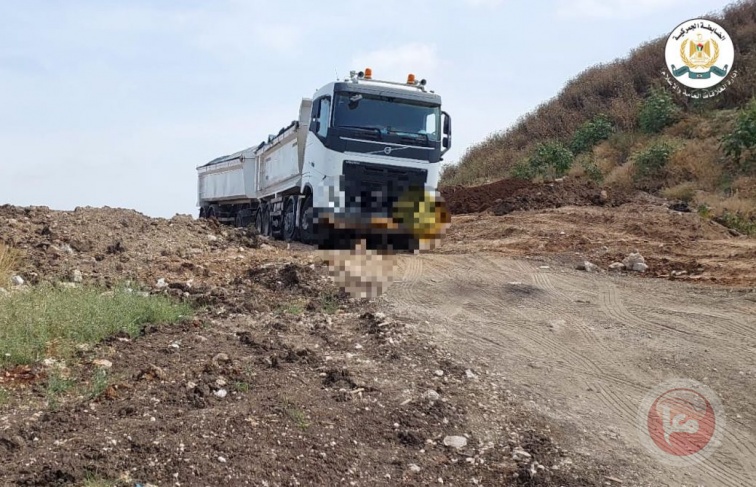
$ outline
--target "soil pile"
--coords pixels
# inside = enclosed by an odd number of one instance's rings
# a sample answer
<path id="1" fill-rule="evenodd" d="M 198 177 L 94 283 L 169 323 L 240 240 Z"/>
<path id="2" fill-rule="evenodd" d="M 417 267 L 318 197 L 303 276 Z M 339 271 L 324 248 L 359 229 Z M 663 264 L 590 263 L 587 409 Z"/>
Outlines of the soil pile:
<path id="1" fill-rule="evenodd" d="M 591 180 L 564 179 L 559 181 L 538 183 L 515 179 L 504 179 L 490 184 L 473 187 L 465 187 L 459 186 L 444 188 L 440 190 L 452 214 L 464 214 L 484 212 L 490 210 L 496 215 L 504 215 L 514 211 L 537 210 L 567 206 L 617 206 L 630 201 L 631 195 L 621 191 L 604 188 Z"/>

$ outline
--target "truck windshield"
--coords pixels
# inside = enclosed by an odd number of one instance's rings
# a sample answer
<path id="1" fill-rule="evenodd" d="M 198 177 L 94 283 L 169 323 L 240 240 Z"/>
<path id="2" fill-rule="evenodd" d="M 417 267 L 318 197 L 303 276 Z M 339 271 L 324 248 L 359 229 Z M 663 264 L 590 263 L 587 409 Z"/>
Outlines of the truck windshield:
<path id="1" fill-rule="evenodd" d="M 428 105 L 395 97 L 379 96 L 361 93 L 340 92 L 336 94 L 333 115 L 333 126 L 337 127 L 378 132 L 382 134 L 392 134 L 414 136 L 431 142 L 439 140 L 440 124 L 440 107 Z"/>

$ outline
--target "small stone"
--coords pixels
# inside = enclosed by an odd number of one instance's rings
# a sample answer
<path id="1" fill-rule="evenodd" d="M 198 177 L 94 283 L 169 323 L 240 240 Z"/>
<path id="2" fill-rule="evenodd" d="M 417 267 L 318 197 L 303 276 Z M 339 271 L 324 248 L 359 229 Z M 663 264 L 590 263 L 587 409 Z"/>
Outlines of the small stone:
<path id="1" fill-rule="evenodd" d="M 409 468 L 411 472 L 417 473 L 421 471 L 421 469 L 418 465 L 413 463 L 409 465 Z"/>
<path id="2" fill-rule="evenodd" d="M 516 461 L 526 460 L 530 460 L 532 456 L 532 455 L 520 447 L 516 447 L 512 452 L 512 458 Z"/>
<path id="3" fill-rule="evenodd" d="M 605 203 L 610 199 L 606 190 L 602 190 L 600 193 L 600 201 L 601 203 Z"/>
<path id="4" fill-rule="evenodd" d="M 24 280 L 21 276 L 16 275 L 14 276 L 13 276 L 11 282 L 12 280 L 13 285 L 17 286 L 21 286 L 24 285 L 25 281 Z"/>
<path id="5" fill-rule="evenodd" d="M 229 363 L 230 359 L 228 355 L 224 353 L 218 353 L 213 357 L 212 361 L 214 365 L 218 366 L 223 363 Z"/>
<path id="6" fill-rule="evenodd" d="M 220 456 L 219 455 L 218 460 L 220 463 L 225 463 L 227 462 L 226 458 L 222 457 L 224 456 Z"/>
<path id="7" fill-rule="evenodd" d="M 443 370 L 441 370 L 439 369 L 434 372 L 435 375 L 439 377 L 442 377 L 444 374 Z"/>
<path id="8" fill-rule="evenodd" d="M 465 371 L 465 375 L 467 379 L 473 380 L 477 378 L 477 375 L 473 373 L 470 369 L 468 369 Z"/>
<path id="9" fill-rule="evenodd" d="M 638 265 L 642 264 L 645 266 L 646 263 L 644 258 L 641 254 L 637 252 L 633 252 L 626 257 L 623 261 L 623 263 L 627 269 L 633 270 L 635 271 L 639 271 L 640 266 Z M 643 269 L 644 271 L 647 267 Z"/>
<path id="10" fill-rule="evenodd" d="M 92 361 L 93 365 L 94 365 L 101 368 L 108 369 L 112 368 L 112 362 L 108 360 L 104 359 L 97 359 Z"/>
<path id="11" fill-rule="evenodd" d="M 217 386 L 222 387 L 226 386 L 227 385 L 227 381 L 226 380 L 222 378 L 218 378 L 215 382 Z"/>
<path id="12" fill-rule="evenodd" d="M 636 263 L 635 265 L 634 263 L 632 270 L 638 272 L 645 272 L 648 268 L 648 266 L 644 263 Z"/>
<path id="13" fill-rule="evenodd" d="M 72 274 L 71 278 L 74 283 L 81 283 L 83 280 L 83 275 L 81 271 L 77 269 L 72 272 Z"/>
<path id="14" fill-rule="evenodd" d="M 225 398 L 227 394 L 227 390 L 223 389 L 220 389 L 216 391 L 215 390 L 214 395 L 217 397 L 221 398 Z"/>
<path id="15" fill-rule="evenodd" d="M 214 235 L 210 234 L 207 237 L 208 241 L 212 242 L 216 242 L 218 239 L 218 237 Z"/>
<path id="16" fill-rule="evenodd" d="M 588 261 L 585 261 L 577 266 L 578 270 L 583 270 L 587 272 L 593 273 L 594 272 L 598 272 L 599 268 L 598 266 Z"/>
<path id="17" fill-rule="evenodd" d="M 623 263 L 619 262 L 615 262 L 609 265 L 609 269 L 613 271 L 620 271 L 625 269 L 625 265 Z"/>
<path id="18" fill-rule="evenodd" d="M 444 445 L 449 447 L 458 449 L 463 448 L 467 445 L 467 439 L 463 436 L 446 436 L 443 441 Z"/>
<path id="19" fill-rule="evenodd" d="M 157 280 L 156 287 L 160 288 L 164 288 L 168 286 L 168 284 L 165 279 L 166 278 L 161 278 Z"/>
<path id="20" fill-rule="evenodd" d="M 423 394 L 423 398 L 432 401 L 437 401 L 440 399 L 440 395 L 437 391 L 433 390 L 428 390 Z"/>
<path id="21" fill-rule="evenodd" d="M 360 344 L 356 344 L 355 346 L 356 347 L 354 348 L 359 350 L 363 348 L 364 347 Z"/>

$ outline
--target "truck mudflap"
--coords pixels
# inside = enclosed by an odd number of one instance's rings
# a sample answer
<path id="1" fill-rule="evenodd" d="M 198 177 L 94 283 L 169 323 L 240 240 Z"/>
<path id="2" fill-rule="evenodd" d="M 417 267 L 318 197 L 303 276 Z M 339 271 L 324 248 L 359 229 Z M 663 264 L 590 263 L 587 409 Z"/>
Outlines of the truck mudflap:
<path id="1" fill-rule="evenodd" d="M 452 221 L 446 205 L 440 195 L 423 190 L 409 191 L 395 203 L 389 212 L 391 216 L 371 214 L 342 214 L 322 209 L 316 212 L 314 227 L 317 246 L 322 249 L 351 249 L 362 240 L 368 249 L 383 251 L 411 251 L 433 249 L 440 241 Z"/>

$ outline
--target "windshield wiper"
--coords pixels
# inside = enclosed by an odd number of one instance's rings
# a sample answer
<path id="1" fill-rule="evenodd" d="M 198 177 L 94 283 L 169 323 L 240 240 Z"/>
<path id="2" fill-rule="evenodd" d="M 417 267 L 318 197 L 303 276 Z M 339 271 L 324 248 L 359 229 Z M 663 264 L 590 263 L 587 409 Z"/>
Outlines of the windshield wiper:
<path id="1" fill-rule="evenodd" d="M 343 128 L 348 128 L 366 131 L 373 131 L 377 133 L 379 139 L 382 140 L 382 134 L 380 129 L 379 128 L 371 127 L 355 126 L 349 125 L 341 125 L 338 127 Z"/>

